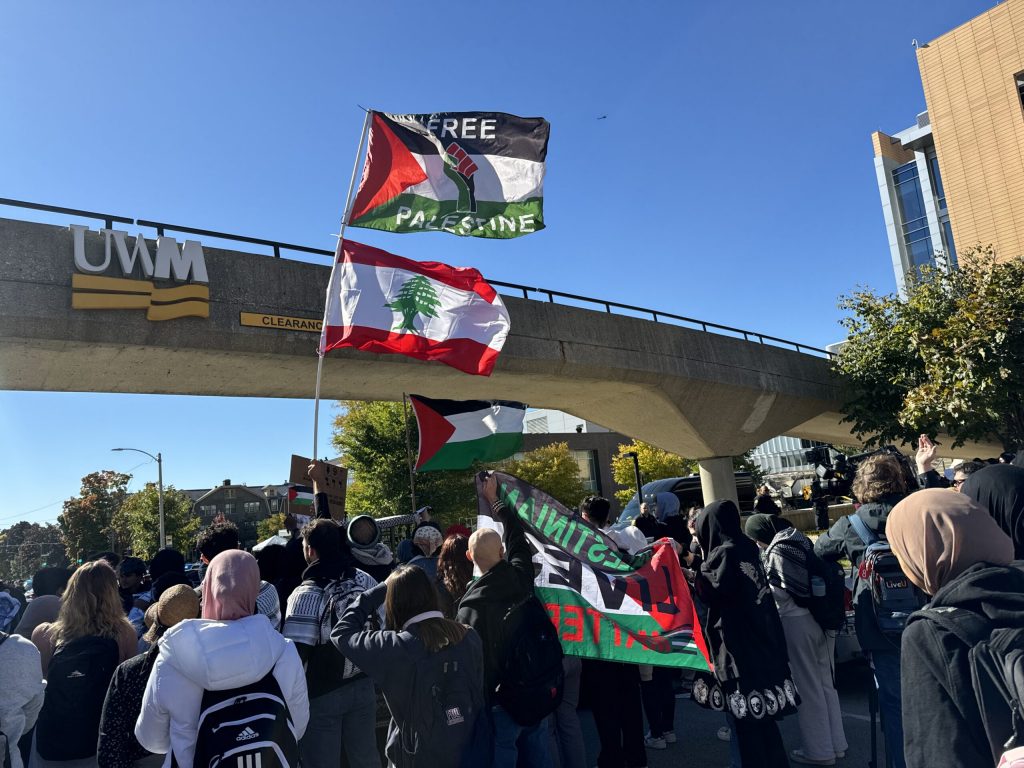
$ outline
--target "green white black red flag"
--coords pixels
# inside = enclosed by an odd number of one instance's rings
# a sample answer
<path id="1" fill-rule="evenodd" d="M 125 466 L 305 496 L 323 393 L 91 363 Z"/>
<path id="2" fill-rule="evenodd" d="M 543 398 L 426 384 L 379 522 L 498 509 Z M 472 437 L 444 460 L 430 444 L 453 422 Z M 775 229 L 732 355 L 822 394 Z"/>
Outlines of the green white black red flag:
<path id="1" fill-rule="evenodd" d="M 524 403 L 508 401 L 462 401 L 426 398 L 419 395 L 410 395 L 417 423 L 419 439 L 415 469 L 419 471 L 467 469 L 476 461 L 497 461 L 510 457 L 523 447 L 523 424 L 527 407 Z"/>
<path id="2" fill-rule="evenodd" d="M 653 543 L 649 548 L 631 556 L 621 552 L 611 538 L 542 491 L 510 475 L 496 472 L 499 499 L 521 520 L 534 553 L 534 565 L 539 567 L 534 584 L 537 597 L 547 608 L 567 654 L 632 663 L 711 670 L 707 647 L 676 552 L 668 538 Z M 478 475 L 478 526 L 501 529 L 481 493 L 482 481 Z"/>
<path id="3" fill-rule="evenodd" d="M 543 229 L 543 183 L 550 124 L 542 118 L 524 118 L 500 112 L 455 112 L 409 115 L 373 112 L 368 149 L 360 186 L 347 224 L 353 226 L 400 232 L 444 231 L 454 235 L 493 238 L 513 238 Z"/>

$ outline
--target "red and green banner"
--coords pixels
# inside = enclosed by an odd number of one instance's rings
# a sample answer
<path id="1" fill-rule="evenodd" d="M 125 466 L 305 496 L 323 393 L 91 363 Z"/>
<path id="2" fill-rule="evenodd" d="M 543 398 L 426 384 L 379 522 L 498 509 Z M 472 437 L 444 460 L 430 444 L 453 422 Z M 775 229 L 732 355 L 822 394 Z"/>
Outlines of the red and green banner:
<path id="1" fill-rule="evenodd" d="M 403 115 L 373 112 L 367 154 L 360 185 L 349 220 L 349 225 L 401 233 L 434 231 L 463 236 L 491 238 L 514 238 L 544 229 L 543 184 L 550 124 L 542 118 L 524 118 L 501 112 L 454 112 Z"/>
<path id="2" fill-rule="evenodd" d="M 417 423 L 419 438 L 416 471 L 467 469 L 476 461 L 497 461 L 510 457 L 523 447 L 523 424 L 527 406 L 523 403 L 508 401 L 462 401 L 426 398 L 419 395 L 410 395 Z"/>
<path id="3" fill-rule="evenodd" d="M 521 520 L 534 553 L 534 565 L 539 568 L 535 582 L 536 595 L 547 608 L 560 637 L 564 651 L 570 655 L 643 664 L 710 670 L 711 666 L 693 601 L 671 540 L 661 539 L 633 557 L 619 550 L 611 538 L 542 491 L 508 474 L 496 473 L 501 501 Z M 489 507 L 480 495 L 478 525 L 502 530 L 502 525 L 491 517 Z"/>

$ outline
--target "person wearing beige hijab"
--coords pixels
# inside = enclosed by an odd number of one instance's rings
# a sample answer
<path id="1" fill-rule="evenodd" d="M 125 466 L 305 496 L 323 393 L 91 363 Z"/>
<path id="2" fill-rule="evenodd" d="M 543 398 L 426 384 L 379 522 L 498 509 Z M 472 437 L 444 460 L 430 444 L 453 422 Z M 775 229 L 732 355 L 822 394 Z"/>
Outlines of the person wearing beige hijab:
<path id="1" fill-rule="evenodd" d="M 930 605 L 912 615 L 903 634 L 901 668 L 905 758 L 908 768 L 936 765 L 973 766 L 995 765 L 999 755 L 991 748 L 985 722 L 976 703 L 968 654 L 972 646 L 1002 628 L 1020 629 L 1024 615 L 1024 563 L 1012 563 L 1015 545 L 985 508 L 963 494 L 928 488 L 910 495 L 894 507 L 887 518 L 887 538 L 908 579 L 931 597 Z M 1007 730 L 1012 725 L 1007 711 Z"/>

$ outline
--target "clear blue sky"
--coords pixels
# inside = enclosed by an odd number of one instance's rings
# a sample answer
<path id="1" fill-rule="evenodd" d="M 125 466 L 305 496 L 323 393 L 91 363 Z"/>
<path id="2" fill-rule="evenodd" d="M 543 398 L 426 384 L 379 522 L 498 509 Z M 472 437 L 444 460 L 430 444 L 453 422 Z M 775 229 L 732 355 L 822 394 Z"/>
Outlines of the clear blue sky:
<path id="1" fill-rule="evenodd" d="M 5 3 L 0 9 L 0 195 L 331 248 L 362 122 L 359 104 L 391 111 L 499 110 L 551 120 L 545 205 L 546 231 L 513 241 L 466 240 L 439 234 L 397 236 L 357 229 L 352 236 L 406 256 L 477 267 L 487 276 L 657 308 L 818 345 L 841 339 L 835 298 L 860 283 L 891 291 L 894 283 L 875 181 L 869 133 L 908 127 L 925 105 L 911 39 L 930 40 L 992 6 L 992 0 L 863 0 L 856 2 L 695 2 L 449 3 L 442 8 L 412 2 L 207 3 Z M 0 529 L 20 519 L 53 520 L 86 473 L 103 468 L 135 471 L 134 489 L 157 474 L 138 454 L 110 454 L 109 448 L 124 445 L 165 453 L 166 482 L 184 488 L 209 487 L 225 478 L 256 484 L 284 481 L 291 452 L 309 452 L 312 401 L 0 392 Z"/>

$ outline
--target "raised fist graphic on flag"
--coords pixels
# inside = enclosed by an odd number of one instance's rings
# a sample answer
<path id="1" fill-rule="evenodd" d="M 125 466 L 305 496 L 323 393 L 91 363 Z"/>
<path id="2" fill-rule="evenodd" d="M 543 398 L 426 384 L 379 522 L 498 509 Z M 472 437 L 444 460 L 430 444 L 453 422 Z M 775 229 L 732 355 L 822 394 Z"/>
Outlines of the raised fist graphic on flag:
<path id="1" fill-rule="evenodd" d="M 477 165 L 465 150 L 455 142 L 451 142 L 446 148 L 444 172 L 455 183 L 459 191 L 458 206 L 458 211 L 476 213 L 477 209 L 474 175 L 478 169 Z"/>

